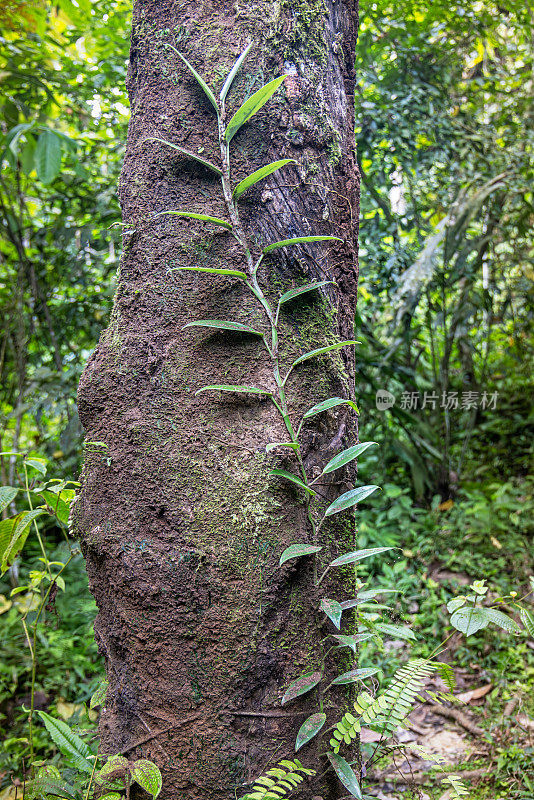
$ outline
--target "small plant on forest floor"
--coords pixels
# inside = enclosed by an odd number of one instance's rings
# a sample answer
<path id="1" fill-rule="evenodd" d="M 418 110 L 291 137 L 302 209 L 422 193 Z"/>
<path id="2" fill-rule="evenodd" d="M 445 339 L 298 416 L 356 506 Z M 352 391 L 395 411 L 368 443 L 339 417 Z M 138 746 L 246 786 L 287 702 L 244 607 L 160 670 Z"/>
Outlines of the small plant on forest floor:
<path id="1" fill-rule="evenodd" d="M 230 144 L 237 131 L 264 106 L 282 84 L 285 76 L 274 79 L 250 96 L 227 122 L 225 106 L 227 93 L 251 46 L 242 53 L 227 78 L 218 98 L 183 55 L 169 44 L 202 88 L 217 117 L 220 163 L 216 164 L 156 136 L 148 139 L 170 147 L 219 176 L 228 219 L 224 219 L 183 209 L 160 212 L 213 225 L 229 232 L 238 244 L 245 270 L 187 266 L 176 269 L 237 278 L 257 301 L 266 319 L 268 335 L 239 321 L 207 319 L 190 322 L 184 328 L 198 327 L 255 336 L 260 340 L 271 363 L 274 389 L 239 384 L 215 384 L 201 387 L 196 393 L 207 392 L 238 393 L 266 398 L 277 410 L 286 433 L 286 441 L 267 443 L 266 452 L 284 453 L 294 460 L 295 471 L 277 468 L 270 471 L 273 477 L 289 482 L 301 493 L 307 512 L 309 541 L 292 544 L 281 555 L 280 566 L 293 559 L 314 558 L 313 581 L 316 593 L 330 570 L 342 567 L 353 568 L 354 599 L 342 602 L 324 596 L 317 605 L 339 632 L 332 635 L 337 648 L 348 648 L 354 655 L 353 668 L 333 680 L 326 688 L 322 687 L 328 651 L 323 651 L 320 668 L 301 676 L 291 683 L 281 700 L 284 705 L 314 690 L 319 700 L 319 709 L 306 719 L 298 731 L 295 746 L 296 752 L 321 732 L 328 718 L 323 710 L 323 693 L 331 688 L 364 682 L 379 670 L 373 668 L 359 669 L 358 662 L 360 643 L 374 636 L 391 635 L 407 639 L 415 638 L 410 629 L 382 621 L 377 605 L 371 612 L 365 606 L 385 590 L 378 588 L 363 588 L 356 575 L 357 562 L 393 550 L 391 546 L 354 550 L 319 568 L 320 532 L 330 518 L 355 507 L 379 489 L 376 485 L 356 486 L 326 505 L 317 489 L 327 484 L 332 473 L 345 468 L 377 443 L 365 442 L 352 445 L 333 456 L 314 479 L 308 474 L 302 454 L 301 433 L 311 418 L 342 405 L 358 413 L 354 399 L 331 397 L 307 410 L 297 424 L 288 394 L 288 380 L 299 364 L 358 343 L 352 340 L 336 342 L 304 353 L 283 369 L 280 320 L 285 305 L 299 297 L 335 283 L 330 280 L 312 282 L 284 292 L 273 305 L 258 281 L 259 267 L 275 250 L 321 242 L 343 241 L 338 237 L 321 235 L 289 238 L 268 244 L 256 258 L 239 219 L 239 200 L 254 185 L 293 162 L 287 158 L 266 165 L 232 186 L 230 163 Z M 448 686 L 448 692 L 434 694 L 434 700 L 453 700 L 454 677 L 451 666 L 432 660 L 440 645 L 429 658 L 411 660 L 397 671 L 386 688 L 374 696 L 368 690 L 359 694 L 352 710 L 330 729 L 330 749 L 326 754 L 338 778 L 353 798 L 363 799 L 361 786 L 365 772 L 359 745 L 359 735 L 363 724 L 380 733 L 380 740 L 369 763 L 387 749 L 402 748 L 393 738 L 396 730 L 413 708 L 428 676 L 437 671 Z M 487 592 L 482 581 L 471 585 L 472 594 L 451 601 L 452 625 L 467 635 L 493 622 L 515 634 L 519 629 L 518 624 L 500 610 L 481 606 L 480 598 Z M 315 774 L 297 761 L 286 760 L 262 775 L 242 800 L 280 800 L 300 784 L 303 776 Z M 462 797 L 468 793 L 459 777 L 448 775 L 452 797 Z M 343 614 L 351 610 L 350 632 L 341 634 Z M 524 626 L 529 627 L 532 620 L 524 608 L 520 613 Z M 341 748 L 351 748 L 352 763 L 340 754 Z"/>

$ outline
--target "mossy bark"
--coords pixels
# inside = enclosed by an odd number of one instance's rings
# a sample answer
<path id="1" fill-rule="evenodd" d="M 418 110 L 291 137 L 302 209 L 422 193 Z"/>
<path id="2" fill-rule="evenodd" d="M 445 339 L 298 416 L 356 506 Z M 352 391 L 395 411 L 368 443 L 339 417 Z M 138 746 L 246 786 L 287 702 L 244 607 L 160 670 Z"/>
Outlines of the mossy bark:
<path id="1" fill-rule="evenodd" d="M 250 40 L 255 44 L 229 96 L 230 113 L 267 80 L 287 72 L 284 88 L 232 141 L 233 175 L 236 181 L 270 161 L 288 157 L 298 163 L 271 176 L 248 194 L 242 210 L 243 225 L 258 254 L 262 245 L 290 236 L 333 234 L 345 240 L 335 246 L 292 249 L 266 259 L 258 277 L 270 297 L 308 280 L 333 279 L 337 283 L 288 307 L 282 321 L 281 348 L 287 363 L 303 352 L 352 335 L 357 279 L 356 249 L 359 184 L 353 156 L 353 63 L 358 11 L 351 0 L 217 3 L 135 0 L 128 85 L 132 114 L 119 192 L 125 221 L 124 252 L 112 318 L 82 376 L 78 404 L 88 441 L 76 519 L 99 612 L 94 629 L 111 681 L 100 725 L 103 753 L 121 752 L 156 760 L 164 774 L 162 797 L 198 800 L 230 798 L 275 759 L 292 756 L 296 730 L 318 702 L 313 695 L 280 709 L 280 697 L 290 681 L 321 663 L 323 638 L 331 630 L 317 613 L 307 559 L 277 568 L 280 553 L 289 543 L 311 539 L 300 495 L 269 477 L 272 467 L 291 467 L 291 458 L 265 451 L 266 443 L 286 439 L 279 416 L 267 399 L 194 392 L 209 383 L 240 383 L 273 388 L 270 362 L 256 338 L 182 327 L 198 318 L 233 319 L 266 331 L 265 319 L 238 279 L 178 271 L 182 266 L 244 267 L 232 235 L 154 212 L 180 208 L 222 217 L 226 215 L 218 179 L 147 137 L 160 137 L 217 162 L 216 121 L 210 105 L 167 42 L 179 48 L 215 90 L 239 54 Z M 291 416 L 296 422 L 308 407 L 331 396 L 354 396 L 353 357 L 347 349 L 295 369 L 287 390 Z M 356 426 L 342 406 L 304 427 L 303 455 L 310 474 L 357 435 Z M 350 542 L 350 523 L 324 527 L 325 557 L 342 552 Z M 332 799 L 347 792 L 326 774 L 304 793 Z M 324 699 L 325 710 L 333 722 L 344 696 L 329 692 Z M 321 770 L 315 743 L 302 750 L 302 761 Z M 327 500 L 349 486 L 339 483 L 321 488 Z"/>

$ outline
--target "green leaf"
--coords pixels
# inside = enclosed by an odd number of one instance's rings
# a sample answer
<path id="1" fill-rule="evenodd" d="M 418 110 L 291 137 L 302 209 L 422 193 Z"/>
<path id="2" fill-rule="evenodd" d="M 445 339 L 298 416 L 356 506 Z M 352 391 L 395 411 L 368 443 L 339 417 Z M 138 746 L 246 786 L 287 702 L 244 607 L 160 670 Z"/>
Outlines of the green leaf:
<path id="1" fill-rule="evenodd" d="M 4 487 L 0 487 L 0 513 L 4 511 L 10 504 L 14 499 L 18 493 L 18 489 L 14 487 L 2 486 Z"/>
<path id="2" fill-rule="evenodd" d="M 453 598 L 447 604 L 447 609 L 451 614 L 455 611 L 463 606 L 467 603 L 467 599 L 464 595 Z"/>
<path id="3" fill-rule="evenodd" d="M 216 99 L 211 90 L 203 79 L 183 55 L 174 47 L 166 42 L 166 46 L 172 49 L 180 58 L 190 71 L 209 100 L 217 114 L 219 117 L 219 107 Z"/>
<path id="4" fill-rule="evenodd" d="M 0 523 L 0 555 L 1 561 L 0 574 L 3 574 L 11 565 L 24 546 L 28 535 L 31 524 L 37 517 L 45 513 L 43 509 L 38 509 L 31 511 L 24 511 L 15 517 L 5 520 Z"/>
<path id="5" fill-rule="evenodd" d="M 297 365 L 307 360 L 331 351 L 339 349 L 343 347 L 359 344 L 359 342 L 352 340 L 348 340 L 324 347 L 319 348 L 308 352 L 296 359 L 291 366 L 289 372 Z"/>
<path id="6" fill-rule="evenodd" d="M 28 467 L 32 468 L 39 472 L 40 474 L 45 475 L 47 470 L 47 460 L 43 458 L 35 457 L 24 458 L 24 464 Z"/>
<path id="7" fill-rule="evenodd" d="M 286 76 L 284 75 L 270 82 L 261 88 L 250 97 L 244 103 L 233 116 L 228 124 L 225 133 L 225 140 L 229 143 L 237 132 L 255 113 L 261 109 L 283 82 Z"/>
<path id="8" fill-rule="evenodd" d="M 377 668 L 360 668 L 362 669 L 357 669 L 346 672 L 336 678 L 332 681 L 331 685 L 345 685 L 364 680 L 372 675 L 377 673 L 380 670 Z"/>
<path id="9" fill-rule="evenodd" d="M 118 770 L 122 770 L 126 772 L 129 768 L 129 762 L 127 758 L 119 754 L 108 756 L 106 763 L 95 773 L 95 781 L 100 784 L 106 783 L 109 776 Z"/>
<path id="10" fill-rule="evenodd" d="M 57 493 L 47 490 L 40 490 L 36 492 L 43 499 L 47 505 L 47 506 L 58 519 L 65 524 L 68 524 L 70 509 L 71 504 L 75 497 L 75 493 L 74 490 L 65 490 L 59 493 Z"/>
<path id="11" fill-rule="evenodd" d="M 310 409 L 304 414 L 303 419 L 307 419 L 325 411 L 343 404 L 349 405 L 359 415 L 359 410 L 356 404 L 349 400 L 338 398 L 330 398 L 316 405 Z"/>
<path id="12" fill-rule="evenodd" d="M 154 798 L 158 796 L 162 787 L 162 777 L 159 768 L 152 762 L 147 759 L 140 759 L 135 761 L 131 769 L 131 776 L 133 780 Z"/>
<path id="13" fill-rule="evenodd" d="M 37 711 L 43 721 L 47 730 L 60 752 L 74 765 L 81 771 L 90 774 L 93 772 L 93 764 L 89 759 L 94 759 L 94 755 L 89 748 L 70 728 L 65 722 L 53 718 L 43 711 Z"/>
<path id="14" fill-rule="evenodd" d="M 355 505 L 363 500 L 380 488 L 379 486 L 373 485 L 368 485 L 351 490 L 343 494 L 326 509 L 325 517 L 327 517 L 340 512 Z"/>
<path id="15" fill-rule="evenodd" d="M 269 164 L 254 172 L 238 183 L 233 192 L 233 196 L 236 200 L 245 192 L 255 184 L 289 163 L 295 163 L 295 159 L 283 159 Z"/>
<path id="16" fill-rule="evenodd" d="M 302 243 L 306 243 L 324 241 L 344 241 L 339 237 L 327 235 L 319 235 L 317 236 L 307 236 L 292 238 L 275 242 L 265 247 L 262 252 L 266 254 L 283 247 L 297 245 Z"/>
<path id="17" fill-rule="evenodd" d="M 77 800 L 77 796 L 72 786 L 68 784 L 61 779 L 61 775 L 58 775 L 56 780 L 52 777 L 48 777 L 44 774 L 41 775 L 42 767 L 35 779 L 26 784 L 25 798 L 28 800 L 33 800 L 33 798 L 46 798 L 50 796 L 62 798 L 68 798 L 71 800 Z"/>
<path id="18" fill-rule="evenodd" d="M 373 637 L 373 633 L 360 633 L 362 634 L 348 635 L 333 635 L 333 637 L 339 642 L 341 647 L 349 647 L 355 652 L 356 652 L 358 644 L 369 639 Z M 341 603 L 342 611 L 345 610 Z"/>
<path id="19" fill-rule="evenodd" d="M 103 706 L 105 703 L 107 690 L 109 685 L 109 680 L 103 679 L 99 684 L 91 697 L 90 702 L 90 710 L 98 706 Z"/>
<path id="20" fill-rule="evenodd" d="M 450 619 L 451 624 L 458 630 L 468 636 L 472 635 L 478 631 L 484 629 L 489 625 L 490 621 L 485 613 L 485 609 L 478 607 L 464 607 L 455 611 L 452 615 Z"/>
<path id="21" fill-rule="evenodd" d="M 320 608 L 329 618 L 338 630 L 340 629 L 341 619 L 343 609 L 338 601 L 327 598 L 323 598 L 320 603 Z"/>
<path id="22" fill-rule="evenodd" d="M 534 619 L 531 613 L 522 607 L 519 612 L 520 618 L 525 628 L 531 637 L 534 638 Z"/>
<path id="23" fill-rule="evenodd" d="M 343 786 L 350 792 L 351 796 L 357 800 L 362 800 L 362 795 L 359 783 L 353 770 L 344 758 L 332 752 L 328 752 L 327 756 Z"/>
<path id="24" fill-rule="evenodd" d="M 240 393 L 246 393 L 264 395 L 273 397 L 270 391 L 248 386 L 230 385 L 211 385 L 203 387 L 195 392 L 195 396 L 202 392 L 210 390 L 217 391 L 222 391 Z"/>
<path id="25" fill-rule="evenodd" d="M 355 459 L 370 447 L 378 444 L 375 442 L 365 442 L 353 446 L 346 449 L 331 459 L 323 469 L 322 474 L 328 474 L 346 465 Z"/>
<path id="26" fill-rule="evenodd" d="M 278 304 L 278 308 L 283 304 L 288 302 L 301 295 L 315 290 L 325 285 L 332 284 L 335 282 L 331 281 L 321 281 L 307 284 L 288 291 L 281 296 Z"/>
<path id="27" fill-rule="evenodd" d="M 307 718 L 301 726 L 297 734 L 295 746 L 295 753 L 301 748 L 317 735 L 324 725 L 326 721 L 326 714 L 322 713 L 314 713 Z"/>
<path id="28" fill-rule="evenodd" d="M 279 469 L 275 469 L 270 472 L 270 475 L 284 478 L 290 481 L 306 492 L 312 496 L 316 494 L 311 488 L 304 483 L 302 479 L 289 472 L 285 470 Z"/>
<path id="29" fill-rule="evenodd" d="M 194 327 L 205 327 L 223 330 L 253 334 L 261 337 L 263 334 L 247 325 L 231 321 L 217 320 L 198 320 L 198 321 L 187 323 L 182 329 Z"/>
<path id="30" fill-rule="evenodd" d="M 393 547 L 381 547 L 377 548 L 374 548 L 356 551 L 351 552 L 340 557 L 331 562 L 330 567 L 335 567 L 353 563 L 384 552 L 394 549 Z"/>
<path id="31" fill-rule="evenodd" d="M 416 641 L 416 636 L 410 628 L 406 626 L 383 623 L 376 623 L 376 628 L 381 632 L 399 639 L 410 640 Z"/>
<path id="32" fill-rule="evenodd" d="M 486 608 L 484 610 L 485 614 L 489 621 L 494 623 L 503 629 L 511 633 L 521 633 L 521 628 L 514 620 L 499 610 L 492 608 Z"/>
<path id="33" fill-rule="evenodd" d="M 280 558 L 279 566 L 282 566 L 287 561 L 291 559 L 313 554 L 321 551 L 323 547 L 305 544 L 293 544 L 284 550 Z"/>
<path id="34" fill-rule="evenodd" d="M 191 152 L 166 140 L 164 140 L 158 137 L 148 137 L 142 141 L 144 142 L 149 141 L 156 141 L 166 145 L 179 152 L 186 157 L 195 161 L 214 172 L 221 177 L 223 173 L 221 169 L 211 162 L 203 158 L 199 155 Z"/>
<path id="35" fill-rule="evenodd" d="M 238 277 L 246 281 L 248 278 L 246 274 L 240 271 L 228 269 L 209 268 L 195 267 L 179 267 L 178 270 L 183 271 L 190 271 L 213 274 L 229 276 Z"/>
<path id="36" fill-rule="evenodd" d="M 322 679 L 322 673 L 318 672 L 314 672 L 314 673 L 306 675 L 292 682 L 284 694 L 281 703 L 283 705 L 313 689 Z"/>
<path id="37" fill-rule="evenodd" d="M 58 136 L 48 128 L 39 136 L 36 147 L 35 154 L 35 165 L 38 177 L 45 185 L 49 184 L 59 175 L 61 168 L 61 142 Z"/>
<path id="38" fill-rule="evenodd" d="M 276 442 L 272 443 L 268 443 L 265 449 L 266 453 L 270 452 L 280 447 L 286 447 L 291 449 L 297 452 L 300 448 L 300 444 L 297 442 Z"/>
<path id="39" fill-rule="evenodd" d="M 229 230 L 232 230 L 232 225 L 228 222 L 212 216 L 191 212 L 175 210 L 170 210 L 157 213 L 155 216 L 168 215 L 173 215 L 181 217 L 188 218 L 211 223 Z"/>
<path id="40" fill-rule="evenodd" d="M 223 103 L 236 75 L 240 68 L 243 62 L 253 46 L 253 43 L 250 43 L 242 53 L 237 60 L 234 65 L 231 71 L 228 75 L 221 90 L 220 95 L 220 99 Z"/>

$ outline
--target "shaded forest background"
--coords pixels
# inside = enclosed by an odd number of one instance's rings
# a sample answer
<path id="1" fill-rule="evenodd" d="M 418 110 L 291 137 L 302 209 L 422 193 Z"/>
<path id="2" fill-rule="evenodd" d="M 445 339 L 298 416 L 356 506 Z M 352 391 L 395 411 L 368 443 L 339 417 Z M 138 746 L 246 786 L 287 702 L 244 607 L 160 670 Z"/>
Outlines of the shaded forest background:
<path id="1" fill-rule="evenodd" d="M 400 619 L 407 613 L 426 648 L 440 639 L 446 620 L 442 610 L 451 590 L 473 579 L 485 579 L 498 592 L 521 589 L 532 570 L 533 480 L 530 471 L 534 419 L 532 407 L 534 265 L 533 224 L 534 135 L 532 9 L 520 2 L 379 2 L 363 3 L 357 56 L 356 143 L 362 182 L 360 257 L 361 273 L 355 336 L 358 340 L 356 393 L 360 410 L 361 438 L 382 444 L 365 462 L 365 476 L 384 487 L 381 497 L 359 512 L 360 546 L 398 546 L 396 560 L 375 567 L 374 581 L 401 590 L 395 611 Z M 121 0 L 60 0 L 48 11 L 13 1 L 0 12 L 0 212 L 0 450 L 30 453 L 48 460 L 48 477 L 77 479 L 83 438 L 74 399 L 80 373 L 110 314 L 121 247 L 120 211 L 116 193 L 129 113 L 125 88 L 131 7 Z M 37 681 L 41 705 L 77 722 L 103 671 L 90 630 L 95 611 L 79 555 L 57 603 L 61 623 L 42 635 Z M 0 729 L 5 740 L 0 753 L 0 775 L 23 759 L 24 712 L 31 672 L 16 602 L 9 599 L 10 589 L 25 582 L 39 553 L 29 548 L 20 564 L 0 582 Z M 487 631 L 473 637 L 455 653 L 457 664 L 493 686 L 484 710 L 492 718 L 514 694 L 532 704 L 534 653 L 526 640 L 514 641 Z M 515 798 L 528 755 L 510 739 L 496 773 L 496 787 Z M 13 485 L 19 479 L 14 458 L 1 456 L 1 483 Z M 61 536 L 51 530 L 48 545 L 61 561 Z M 403 656 L 399 654 L 384 654 L 384 668 L 390 672 Z M 262 74 L 249 74 L 249 94 L 263 84 Z M 178 24 L 173 32 L 177 46 L 187 39 L 188 31 Z M 42 753 L 51 746 L 43 730 Z"/>

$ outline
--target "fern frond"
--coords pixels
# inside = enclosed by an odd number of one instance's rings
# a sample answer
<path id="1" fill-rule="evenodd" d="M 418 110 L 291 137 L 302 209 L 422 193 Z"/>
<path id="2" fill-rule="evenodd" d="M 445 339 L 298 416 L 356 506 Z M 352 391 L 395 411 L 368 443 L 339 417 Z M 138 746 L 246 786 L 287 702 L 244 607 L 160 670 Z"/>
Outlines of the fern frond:
<path id="1" fill-rule="evenodd" d="M 449 775 L 441 781 L 444 783 L 448 783 L 451 785 L 453 794 L 451 795 L 453 799 L 465 797 L 469 795 L 469 791 L 462 781 L 460 776 L 456 775 Z"/>
<path id="2" fill-rule="evenodd" d="M 410 661 L 396 672 L 390 684 L 381 694 L 374 698 L 368 693 L 363 693 L 358 696 L 353 706 L 359 716 L 358 720 L 351 713 L 346 713 L 340 722 L 335 727 L 330 743 L 335 753 L 338 753 L 342 744 L 350 744 L 361 730 L 362 724 L 368 725 L 379 731 L 383 735 L 391 735 L 401 724 L 407 715 L 412 711 L 416 698 L 423 687 L 425 679 L 429 677 L 438 667 L 437 662 L 429 662 L 423 659 L 415 659 Z"/>
<path id="3" fill-rule="evenodd" d="M 261 776 L 255 780 L 252 791 L 243 796 L 240 800 L 281 800 L 288 796 L 289 792 L 296 788 L 304 781 L 305 777 L 315 775 L 315 770 L 311 770 L 304 767 L 300 761 L 296 759 L 292 761 L 285 759 L 279 762 L 278 766 L 268 770 Z"/>

